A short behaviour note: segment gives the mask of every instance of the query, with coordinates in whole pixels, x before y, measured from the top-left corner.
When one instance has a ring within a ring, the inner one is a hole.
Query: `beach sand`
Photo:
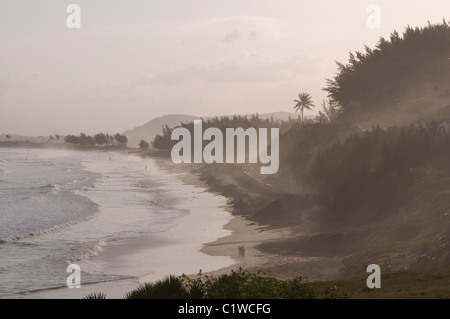
[[[260,244],[286,239],[298,234],[298,230],[291,227],[273,227],[255,222],[242,215],[233,215],[231,221],[223,227],[232,233],[230,235],[220,238],[215,241],[204,244],[200,251],[211,256],[230,256],[237,262],[233,265],[209,272],[202,273],[215,276],[238,270],[241,266],[244,270],[255,272],[260,271],[276,278],[286,280],[299,276],[311,281],[331,280],[339,278],[341,269],[343,268],[342,257],[306,257],[290,254],[272,253],[264,252],[256,247]],[[198,170],[201,166],[186,164],[174,164],[167,160],[162,160],[161,164],[170,170],[180,172],[182,181],[187,184],[205,188],[210,192],[221,194],[222,192],[212,191],[202,179]],[[232,214],[233,208],[231,204],[232,198],[228,198],[227,210]],[[239,247],[244,247],[244,255],[240,254]],[[197,274],[190,274],[191,278]]]

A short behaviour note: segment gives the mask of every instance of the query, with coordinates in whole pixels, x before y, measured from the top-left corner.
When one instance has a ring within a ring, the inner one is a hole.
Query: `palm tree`
[[[299,99],[293,101],[297,104],[293,107],[296,112],[300,110],[301,112],[301,117],[302,123],[304,120],[304,116],[303,114],[305,109],[311,110],[314,106],[311,95],[307,93],[298,93]]]

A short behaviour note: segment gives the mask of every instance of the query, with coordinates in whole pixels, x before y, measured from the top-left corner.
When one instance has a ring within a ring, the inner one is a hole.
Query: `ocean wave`
[[[91,257],[98,256],[99,253],[103,251],[103,248],[107,245],[106,241],[101,240],[99,241],[95,241],[86,243],[81,247],[77,248],[77,250],[75,254],[69,257],[70,258],[66,261],[69,263],[85,260]]]
[[[61,186],[58,184],[48,184],[43,186],[37,187],[38,193],[45,194],[50,194],[55,195],[59,193],[61,189]],[[29,199],[35,199],[38,197],[33,196],[33,197]]]
[[[148,202],[154,205],[163,207],[167,207],[168,205],[163,202],[165,200],[162,198],[157,198],[153,199],[148,201]]]
[[[100,214],[100,205],[94,203],[97,207],[96,211],[92,214],[83,218],[78,219],[70,221],[44,228],[36,230],[21,234],[13,235],[5,237],[0,238],[0,244],[7,243],[26,238],[31,237],[43,235],[57,230],[89,220],[96,217]]]
[[[67,182],[67,184],[71,185],[74,184],[78,183],[80,180],[78,179],[74,179],[72,180]]]
[[[126,280],[136,280],[136,286],[138,283],[138,276],[120,275],[102,275],[103,278],[99,278],[99,275],[95,275],[94,274],[95,278],[86,280],[86,275],[89,275],[89,273],[84,274],[82,285],[84,286],[104,283],[109,282],[121,281]],[[47,291],[51,291],[61,289],[67,289],[67,284],[57,285],[37,289],[18,291],[17,294],[22,295],[28,295]],[[11,296],[15,296],[12,293]]]
[[[58,190],[60,187],[60,185],[56,184],[49,184],[42,186],[38,187],[38,189],[43,190],[48,190],[49,192],[54,190]]]

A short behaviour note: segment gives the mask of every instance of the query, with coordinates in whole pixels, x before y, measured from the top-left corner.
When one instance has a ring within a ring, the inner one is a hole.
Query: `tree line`
[[[432,176],[439,176],[444,179],[450,177],[450,152],[448,151],[450,143],[450,136],[441,125],[436,122],[432,122],[426,125],[413,124],[406,127],[393,127],[386,129],[376,127],[364,133],[355,133],[342,142],[336,142],[317,156],[312,166],[311,174],[319,189],[321,201],[336,217],[345,219],[349,216],[353,216],[355,212],[365,212],[374,216],[389,214],[389,209],[395,209],[396,205],[401,203],[410,188],[416,187]]]
[[[446,87],[450,82],[450,27],[444,19],[442,23],[413,28],[408,26],[401,36],[396,30],[391,34],[389,39],[381,38],[373,49],[365,45],[365,52],[351,52],[347,64],[337,62],[338,70],[335,76],[331,79],[327,79],[325,90],[331,98],[342,106],[344,113],[359,109],[387,106],[391,105],[410,92],[419,91],[427,86],[436,87]]]
[[[221,116],[223,117],[216,117],[209,119],[203,119],[202,124],[203,130],[213,127],[218,128],[225,134],[227,128],[241,128],[246,129],[252,127],[256,129],[261,128],[279,128],[282,135],[285,132],[294,124],[299,121],[293,117],[290,117],[286,120],[275,119],[274,117],[263,119],[257,113],[250,116],[244,115],[245,116],[235,115],[231,117]],[[187,128],[193,135],[194,129],[194,122],[183,122],[177,127],[171,128],[167,125],[162,127],[163,131],[162,134],[155,136],[152,142],[153,149],[170,149],[179,141],[172,141],[171,136],[172,132],[175,128],[180,127]]]
[[[65,142],[69,144],[81,146],[104,146],[102,147],[109,146],[126,146],[128,142],[128,138],[123,134],[117,133],[113,135],[102,133],[98,133],[92,136],[81,132],[79,136],[73,135],[67,135],[64,139]]]

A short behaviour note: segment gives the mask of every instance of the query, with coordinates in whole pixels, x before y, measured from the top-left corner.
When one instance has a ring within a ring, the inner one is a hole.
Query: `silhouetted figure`
[[[239,251],[239,256],[244,257],[245,253],[245,249],[244,246],[240,246],[238,247]]]

